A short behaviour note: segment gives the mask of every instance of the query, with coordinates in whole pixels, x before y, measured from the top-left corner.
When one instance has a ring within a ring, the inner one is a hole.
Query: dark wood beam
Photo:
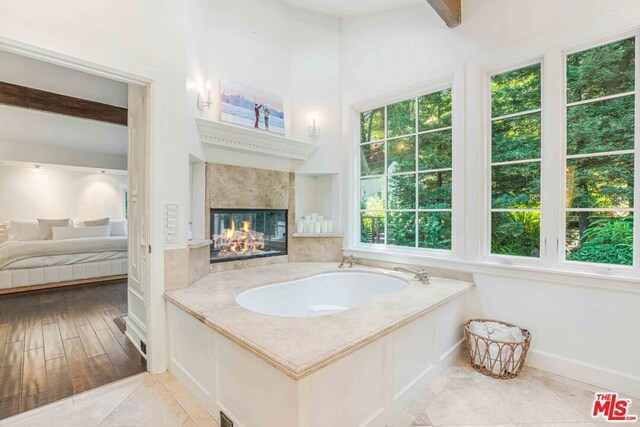
[[[127,109],[97,102],[68,96],[3,82],[0,82],[0,104],[52,113],[127,126]]]
[[[431,6],[438,14],[444,21],[449,28],[453,28],[461,24],[462,20],[462,11],[461,0],[426,0]]]

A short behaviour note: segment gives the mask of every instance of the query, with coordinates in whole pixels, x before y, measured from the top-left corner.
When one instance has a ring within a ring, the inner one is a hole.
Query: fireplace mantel
[[[255,153],[269,156],[294,160],[306,160],[310,154],[318,148],[316,144],[300,141],[246,128],[236,126],[215,121],[196,118],[196,124],[198,129],[200,141],[205,144],[228,150]]]

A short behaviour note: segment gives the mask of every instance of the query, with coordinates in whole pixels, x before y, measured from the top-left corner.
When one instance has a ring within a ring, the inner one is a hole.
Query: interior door
[[[128,281],[128,313],[126,325],[126,332],[131,341],[146,355],[148,308],[147,285],[150,247],[149,245],[147,220],[149,211],[147,142],[148,136],[148,111],[146,95],[146,88],[134,85],[129,85],[128,106],[128,256],[129,260]]]

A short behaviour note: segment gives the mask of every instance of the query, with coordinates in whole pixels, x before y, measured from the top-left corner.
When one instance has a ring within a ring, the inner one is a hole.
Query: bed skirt
[[[8,270],[0,271],[0,290],[25,287],[78,281],[95,278],[103,278],[126,275],[128,268],[128,259],[122,260],[100,261],[79,264],[45,267],[28,269]]]

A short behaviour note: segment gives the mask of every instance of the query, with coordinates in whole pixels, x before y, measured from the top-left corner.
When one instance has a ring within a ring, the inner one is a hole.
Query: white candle
[[[311,234],[313,233],[313,222],[308,220],[305,220],[304,223],[304,233]]]
[[[316,213],[312,213],[311,216],[311,220],[313,221],[317,221],[318,219],[318,214]]]
[[[331,221],[328,221],[328,225],[327,230],[328,233],[332,233],[334,232],[334,228],[333,221],[329,220]]]
[[[322,215],[318,215],[317,218],[318,221],[321,222],[324,220],[324,216]]]
[[[314,225],[314,233],[316,234],[320,234],[321,232],[321,223],[317,221],[313,223]]]
[[[328,231],[328,223],[330,222],[325,220],[321,222],[321,233],[327,233]]]
[[[297,222],[296,220],[296,232],[299,233],[304,233],[304,223],[302,220],[298,220]]]

